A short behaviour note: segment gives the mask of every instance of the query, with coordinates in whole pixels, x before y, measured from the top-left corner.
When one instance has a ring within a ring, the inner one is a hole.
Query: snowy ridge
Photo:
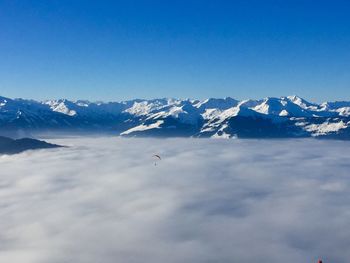
[[[297,96],[289,96],[278,98],[267,98],[259,100],[245,100],[239,101],[232,98],[210,98],[205,100],[171,99],[166,98],[147,100],[138,99],[119,102],[92,102],[84,100],[70,101],[65,99],[41,101],[14,99],[0,97],[0,131],[3,133],[7,131],[54,131],[58,130],[92,132],[110,132],[124,136],[181,136],[226,138],[307,137],[322,137],[350,139],[350,102],[327,102],[319,104],[309,102]]]

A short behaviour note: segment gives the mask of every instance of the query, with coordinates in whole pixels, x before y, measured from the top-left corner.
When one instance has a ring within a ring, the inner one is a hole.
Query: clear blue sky
[[[0,0],[0,95],[11,97],[20,97],[37,99],[58,98],[102,100],[120,100],[132,98],[178,97],[185,98],[225,97],[230,96],[239,99],[289,95],[296,94],[312,101],[337,100],[350,100],[350,1],[328,0],[290,0],[228,1],[214,0],[210,1],[172,0],[147,1],[65,0],[28,1],[24,0]]]

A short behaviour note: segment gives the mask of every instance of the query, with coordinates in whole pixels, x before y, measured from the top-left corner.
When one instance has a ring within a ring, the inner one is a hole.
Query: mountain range
[[[309,102],[297,96],[286,96],[288,97],[275,98],[271,97],[258,100],[236,100],[232,98],[212,98],[204,100],[180,99],[169,99],[165,98],[148,100],[138,99],[119,102],[92,102],[84,100],[71,101],[65,99],[40,101],[0,97],[0,134],[11,135],[20,133],[37,132],[99,133],[103,132],[126,136],[197,137],[228,138],[284,138],[309,137],[343,139],[350,139],[350,101],[315,103]]]

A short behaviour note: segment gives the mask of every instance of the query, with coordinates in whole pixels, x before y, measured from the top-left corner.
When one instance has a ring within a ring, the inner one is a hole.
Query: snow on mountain
[[[283,98],[268,98],[264,99],[262,103],[259,104],[253,108],[254,111],[259,112],[266,115],[286,116],[293,117],[309,117],[313,115],[307,111],[308,107],[303,103],[299,100],[294,97],[290,98],[286,97],[281,97]],[[294,103],[298,101],[298,104]]]
[[[118,102],[92,102],[84,100],[72,101],[63,99],[57,100],[38,101],[0,97],[0,132],[18,130],[64,130],[92,132],[108,131],[125,136],[161,135],[166,136],[192,136],[220,138],[247,137],[309,137],[328,136],[346,138],[350,138],[350,102],[326,102],[321,104],[311,103],[297,96],[290,96],[278,98],[267,98],[259,100],[247,100],[239,101],[232,98],[212,98],[200,101],[187,99],[160,99],[144,100],[140,99]]]
[[[186,101],[185,102],[175,103],[175,105],[170,105],[166,107],[162,108],[162,110],[155,113],[151,113],[147,118],[147,120],[153,119],[156,120],[161,119],[165,119],[170,117],[178,120],[183,123],[194,124],[196,123],[200,116],[198,111],[190,102]]]
[[[0,97],[0,108],[4,106],[6,106],[7,102],[7,99],[2,97]]]
[[[239,106],[230,108],[222,112],[218,117],[219,121],[222,122],[227,119],[230,118],[237,116],[241,116],[250,117],[257,116],[259,112],[253,110],[249,108],[246,108],[240,105]]]
[[[171,100],[161,99],[158,99],[154,100],[138,100],[134,102],[132,106],[124,110],[124,112],[126,112],[132,115],[140,116],[144,116],[160,109],[171,102]]]
[[[327,102],[323,103],[320,105],[323,110],[326,111],[330,112],[337,113],[341,116],[349,117],[350,115],[350,102],[342,101],[338,101],[340,102]]]
[[[74,110],[68,108],[70,107],[66,104],[71,104],[71,103],[65,100],[55,100],[51,101],[48,101],[44,103],[50,106],[50,107],[53,111],[72,116],[76,115],[78,113]],[[81,107],[82,105],[83,104],[77,103],[75,106]],[[83,107],[88,107],[84,105]]]
[[[127,135],[131,134],[135,132],[141,132],[146,130],[155,129],[159,129],[161,124],[165,123],[163,122],[165,121],[160,120],[155,123],[149,124],[151,125],[146,125],[142,124],[127,130],[121,133],[120,135]]]
[[[289,97],[273,98],[267,98],[253,107],[254,110],[263,114],[270,115],[282,116],[287,117],[333,117],[338,114],[334,114],[334,111],[328,111],[319,105],[314,104],[310,103],[299,97],[295,96],[287,96]]]
[[[315,136],[314,137],[322,135],[327,135],[327,134],[339,131],[339,130],[348,128],[350,126],[350,122],[345,123],[342,121],[334,123],[326,122],[319,124],[312,124],[305,126],[305,130],[309,132],[311,132],[311,136]]]
[[[350,107],[343,107],[335,110],[337,111],[335,112],[338,112],[340,116],[350,117]]]
[[[320,104],[321,107],[326,109],[327,110],[335,110],[340,108],[349,107],[350,107],[350,102],[344,101],[339,101],[335,102],[327,102]]]
[[[309,102],[295,95],[291,96],[284,97],[281,99],[288,99],[289,101],[303,109],[308,110],[317,110],[319,107],[319,105],[312,103]]]
[[[225,132],[225,130],[229,127],[227,126],[229,125],[225,124],[221,126],[216,133],[211,136],[211,138],[220,139],[228,139],[234,137],[235,137],[230,134]]]
[[[199,110],[204,111],[208,109],[214,109],[225,110],[238,105],[239,101],[229,97],[227,97],[223,99],[219,99],[213,98],[207,99],[203,101],[200,101],[193,106],[199,109]]]

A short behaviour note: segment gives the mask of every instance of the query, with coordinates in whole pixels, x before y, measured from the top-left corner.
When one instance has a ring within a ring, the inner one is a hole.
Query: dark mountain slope
[[[6,137],[0,136],[0,154],[14,154],[22,152],[27,150],[44,149],[62,147],[64,147],[59,145],[47,143],[47,142],[29,138],[18,139],[16,140]]]

